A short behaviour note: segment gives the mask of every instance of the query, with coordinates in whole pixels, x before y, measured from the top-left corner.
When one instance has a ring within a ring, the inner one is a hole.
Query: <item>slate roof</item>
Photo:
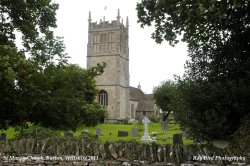
[[[129,90],[130,100],[136,100],[134,101],[144,100],[145,96],[141,89],[140,89],[133,87],[129,87]]]
[[[139,112],[144,112],[142,111],[149,112],[153,112],[154,110],[154,103],[153,94],[144,94],[141,89],[140,89],[133,87],[129,87],[130,100],[136,101],[138,102],[138,106],[136,111]]]

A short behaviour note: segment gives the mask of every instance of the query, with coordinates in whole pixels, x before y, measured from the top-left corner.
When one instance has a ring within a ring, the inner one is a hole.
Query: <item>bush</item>
[[[152,114],[149,118],[149,120],[153,123],[158,123],[160,121],[153,115]]]
[[[210,82],[201,80],[199,83],[193,81],[187,80],[179,81],[180,85],[178,89],[181,97],[180,103],[174,113],[177,121],[180,122],[181,126],[190,132],[187,133],[195,139],[203,141],[221,140],[225,140],[229,141],[233,138],[231,138],[240,127],[240,123],[245,116],[247,116],[249,108],[249,94],[245,92],[248,88],[243,86],[241,87],[232,81],[211,83]],[[246,90],[244,91],[244,87]]]
[[[42,139],[53,137],[60,137],[60,133],[57,131],[56,131],[46,128],[38,126],[35,126],[35,127],[24,129],[21,130],[20,133],[15,136],[15,139],[23,139],[23,138],[27,139],[31,138]]]
[[[233,135],[231,143],[232,145],[232,150],[235,154],[239,154],[246,155],[250,152],[250,148],[249,144],[250,140],[250,129],[249,131],[250,125],[249,123],[250,119],[250,115],[247,115],[244,120],[242,120],[240,127],[237,132]]]

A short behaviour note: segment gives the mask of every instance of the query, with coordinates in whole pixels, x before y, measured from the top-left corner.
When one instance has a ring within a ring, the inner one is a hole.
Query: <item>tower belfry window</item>
[[[108,104],[108,93],[106,91],[102,90],[99,92],[99,104],[103,106],[107,106]]]
[[[100,42],[103,43],[104,43],[104,34],[101,34],[100,37]]]
[[[102,33],[100,36],[100,50],[104,51],[107,50],[108,45],[107,40],[107,34],[106,33]]]

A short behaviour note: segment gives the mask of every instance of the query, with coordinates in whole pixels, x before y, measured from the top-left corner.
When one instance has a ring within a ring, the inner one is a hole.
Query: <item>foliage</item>
[[[87,125],[85,126],[95,126],[104,119],[105,119],[107,115],[105,114],[107,113],[105,109],[106,108],[101,107],[99,104],[94,103],[92,104],[85,104],[84,108],[85,110],[85,111],[82,116],[82,121],[83,119],[82,123],[85,124]]]
[[[160,107],[163,112],[163,121],[166,121],[169,116],[172,110],[173,112],[174,110],[176,99],[176,86],[175,82],[174,82],[170,80],[163,82],[162,84],[157,87],[154,88],[153,92],[155,101],[158,107]]]
[[[153,115],[149,116],[149,118],[150,122],[155,123],[159,122],[159,121],[155,115]]]
[[[75,130],[78,125],[84,123],[90,125],[96,125],[104,115],[104,111],[101,107],[94,103],[94,101],[97,91],[95,86],[94,75],[90,75],[88,70],[83,69],[78,66],[74,65],[66,65],[61,67],[51,66],[47,67],[42,74],[36,79],[37,91],[37,96],[34,96],[31,108],[32,113],[29,119],[30,122],[34,122],[36,124],[41,124],[42,126],[55,128],[62,129],[66,129],[70,128]]]
[[[186,71],[183,77],[177,79],[181,106],[176,108],[176,114],[183,127],[187,127],[192,135],[198,139],[208,140],[215,139],[231,139],[234,134],[238,131],[245,117],[249,117],[250,83],[250,32],[249,21],[250,4],[248,0],[238,1],[187,1],[143,0],[137,4],[138,16],[139,21],[142,27],[154,23],[155,31],[151,36],[160,44],[164,39],[174,46],[178,41],[177,39],[179,35],[183,41],[188,43],[188,48],[190,60],[186,64]]]
[[[15,139],[31,139],[29,138],[36,139],[42,139],[59,137],[60,135],[61,134],[57,131],[42,127],[37,126],[33,126],[31,127],[26,129],[22,129],[15,137]]]
[[[28,106],[30,99],[28,99],[29,88],[31,85],[31,75],[35,72],[35,68],[31,62],[25,59],[25,57],[22,53],[18,52],[16,48],[6,45],[0,45],[0,89],[1,87],[0,96],[0,103],[1,107],[0,110],[0,128],[7,128],[8,125],[19,125],[23,123],[26,119],[28,115],[27,114]]]
[[[195,138],[207,140],[216,139],[227,139],[238,129],[241,118],[246,114],[237,104],[237,100],[233,99],[231,94],[239,94],[239,89],[233,89],[230,83],[220,84],[212,84],[202,82],[200,83],[194,82],[190,82],[179,80],[179,89],[180,97],[182,105],[178,107],[174,113],[177,121],[181,122],[182,126],[188,129],[190,135]]]
[[[178,0],[174,1],[158,0],[143,0],[139,3],[137,3],[138,18],[138,22],[140,22],[142,27],[146,25],[151,26],[153,22],[156,29],[152,36],[157,42],[161,42],[164,40],[169,41],[172,46],[177,42],[178,42],[177,37],[181,34],[183,35],[182,40],[188,43],[190,47],[196,47],[203,46],[209,44],[213,44],[217,45],[219,41],[220,42],[224,42],[228,40],[231,36],[242,32],[241,30],[245,31],[249,21],[248,17],[249,11],[249,3],[247,0],[237,1],[214,1],[216,0],[208,1],[184,1]]]
[[[1,107],[0,110],[0,128],[5,128],[9,125],[18,125],[25,124],[29,113],[29,105],[34,94],[33,78],[39,74],[43,68],[44,64],[41,66],[42,59],[44,59],[43,54],[46,52],[53,56],[57,54],[62,58],[64,58],[62,43],[58,44],[57,48],[46,48],[50,44],[54,45],[59,42],[53,38],[53,32],[49,29],[56,27],[55,11],[59,6],[49,1],[36,1],[36,4],[32,1],[17,0],[11,1],[4,0],[0,2],[0,44],[0,89],[1,87],[0,96]],[[22,40],[24,49],[18,50],[16,43],[16,34],[22,34]],[[43,42],[46,46],[41,44],[37,48],[38,40],[43,40],[40,38],[47,38]],[[38,59],[33,54],[35,50],[40,53]],[[32,55],[30,59],[27,59],[25,55]],[[61,59],[61,63],[66,61]],[[53,49],[54,52],[50,51]]]
[[[249,144],[250,140],[250,132],[249,127],[250,129],[249,119],[250,119],[249,117],[245,117],[243,121],[242,121],[239,129],[235,134],[234,132],[232,144],[233,153],[238,154],[242,153],[246,156],[247,156],[250,150]]]
[[[22,35],[23,53],[31,55],[33,59],[44,65],[54,59],[54,56],[58,57],[61,63],[65,62],[66,55],[64,52],[64,47],[62,41],[60,37],[54,37],[52,29],[56,27],[56,11],[60,5],[54,3],[50,0],[39,0],[35,2],[31,0],[14,0],[10,1],[6,0],[2,0],[0,3],[1,26],[0,43],[1,45],[5,45],[14,44],[15,40],[16,40],[17,32]]]
[[[15,0],[11,1],[3,0],[0,3],[0,66],[0,106],[0,129],[10,126],[25,126],[26,122],[30,122],[47,127],[56,128],[70,128],[75,130],[76,126],[82,123],[93,125],[97,124],[100,118],[104,117],[104,110],[94,102],[96,94],[94,77],[102,73],[106,64],[100,64],[88,70],[83,69],[78,66],[67,64],[67,56],[62,38],[54,36],[53,30],[56,26],[56,11],[58,8],[58,4],[54,3],[50,0],[39,0],[35,1],[29,0]],[[18,40],[17,35],[22,36],[22,50],[19,44],[17,47]],[[94,118],[89,120],[89,115]]]

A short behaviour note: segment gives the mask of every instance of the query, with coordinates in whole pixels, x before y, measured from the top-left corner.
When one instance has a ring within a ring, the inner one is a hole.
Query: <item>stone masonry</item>
[[[108,94],[106,99],[107,103],[106,107],[108,112],[108,116],[107,121],[112,122],[116,122],[117,120],[130,119],[129,104],[129,56],[128,37],[129,39],[128,30],[129,32],[128,17],[125,26],[120,19],[120,13],[118,8],[117,19],[110,22],[106,21],[105,22],[105,18],[98,23],[96,22],[92,22],[91,13],[89,13],[89,18],[87,54],[87,68],[93,67],[98,64],[106,63],[106,66],[102,75],[96,77],[97,88],[101,91],[104,91]]]

